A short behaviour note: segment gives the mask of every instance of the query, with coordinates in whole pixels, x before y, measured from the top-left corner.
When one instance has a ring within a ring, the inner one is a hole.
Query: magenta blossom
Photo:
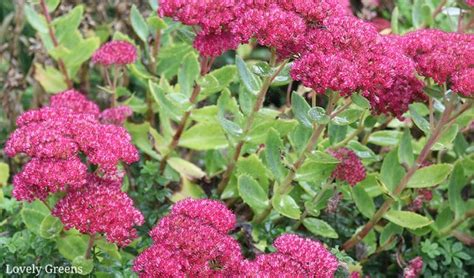
[[[241,271],[241,264],[243,259],[238,242],[227,234],[235,224],[235,216],[220,202],[208,200],[193,200],[189,199],[177,203],[172,209],[170,214],[162,219],[150,234],[155,243],[135,260],[133,269],[142,277],[173,277],[180,276],[205,277],[217,277],[223,275],[238,275]],[[156,266],[167,265],[167,270]],[[165,262],[169,256],[174,259]]]
[[[75,228],[82,233],[93,235],[97,233],[105,234],[108,241],[124,246],[128,245],[131,241],[137,237],[137,233],[133,226],[142,225],[144,221],[141,213],[133,207],[133,202],[125,193],[120,190],[121,183],[102,179],[90,174],[84,186],[77,189],[68,190],[67,195],[57,203],[52,213],[55,216],[59,217],[67,229]]]
[[[106,124],[110,124],[114,125],[121,126],[125,123],[126,119],[131,116],[133,112],[130,107],[126,106],[118,106],[120,107],[110,108],[105,110],[99,115],[99,119],[101,123]]]
[[[415,278],[420,277],[423,267],[423,260],[422,258],[418,256],[410,261],[408,266],[404,269],[404,278]]]
[[[284,9],[300,14],[306,21],[315,24],[322,24],[327,18],[331,18],[348,15],[350,14],[346,6],[347,2],[342,1],[338,0],[276,0]]]
[[[433,29],[424,29],[412,32],[400,37],[391,37],[404,49],[405,53],[415,61],[417,69],[420,75],[427,77],[433,78],[439,85],[447,82],[458,72],[474,67],[474,38],[471,34],[451,33]],[[469,95],[469,92],[464,93]]]
[[[78,113],[90,114],[96,116],[99,114],[99,107],[95,103],[88,100],[86,96],[75,90],[71,89],[58,94],[52,96],[50,102],[50,107],[56,109],[70,109],[71,112]]]
[[[470,68],[455,73],[452,77],[451,81],[452,83],[452,87],[451,85],[452,90],[466,97],[473,97],[474,95],[474,68]]]
[[[401,118],[403,113],[408,109],[408,105],[415,101],[424,101],[425,97],[422,91],[424,84],[415,77],[416,70],[414,62],[402,53],[397,45],[379,34],[373,26],[352,16],[340,16],[324,20],[324,27],[311,29],[307,34],[307,50],[294,64],[291,71],[291,76],[317,92],[322,94],[329,90],[336,91],[344,96],[348,96],[355,92],[360,91],[370,102],[374,113],[381,114],[390,114]]]
[[[123,127],[100,123],[96,107],[83,96],[77,92],[71,90],[54,96],[51,101],[54,108],[50,107],[29,111],[21,115],[17,120],[18,128],[10,136],[5,145],[5,153],[12,157],[19,153],[24,153],[32,158],[31,162],[25,166],[24,172],[30,173],[26,175],[22,172],[15,180],[16,190],[18,198],[31,201],[34,196],[41,199],[45,199],[48,193],[53,193],[59,191],[64,191],[67,185],[73,185],[78,179],[78,171],[84,176],[78,154],[84,155],[87,161],[98,166],[98,173],[108,178],[116,178],[120,176],[117,167],[120,162],[133,163],[139,159],[138,151],[131,142],[131,137]],[[48,172],[48,177],[53,179],[46,184],[41,183],[48,178],[38,178],[43,170]]]
[[[194,47],[199,51],[202,56],[211,57],[216,57],[220,55],[226,51],[232,49],[236,49],[240,43],[240,42],[236,36],[229,32],[208,33],[203,31],[196,36],[194,43]]]
[[[230,23],[235,20],[236,16],[235,12],[238,4],[237,0],[215,0],[205,1],[193,0],[189,1],[173,0],[160,0],[160,5],[159,12],[160,16],[168,16],[187,25],[195,26],[199,29],[193,46],[199,51],[202,56],[209,57],[215,57],[220,55],[227,50],[234,49],[239,45],[240,41],[236,35],[231,32],[230,27]]]
[[[259,275],[266,277],[314,277],[329,278],[334,277],[334,274],[337,269],[339,264],[337,260],[320,242],[314,241],[290,234],[285,234],[276,239],[274,243],[277,252],[272,254],[259,255],[254,262],[257,266]]]
[[[177,214],[186,216],[193,219],[198,219],[202,222],[213,227],[222,233],[227,233],[231,231],[234,227],[236,223],[236,216],[227,208],[220,202],[218,201],[209,200],[205,199],[197,201],[191,199],[187,199],[182,201],[175,204],[172,209],[172,214]]]
[[[238,242],[227,233],[233,229],[236,220],[234,214],[226,208],[223,203],[216,201],[187,199],[174,205],[169,215],[163,218],[157,225],[150,234],[154,242],[152,246],[139,255],[134,262],[133,270],[138,273],[140,277],[235,277],[306,277],[310,275],[318,275],[318,277],[332,277],[338,266],[337,260],[321,243],[298,237],[294,235],[285,235],[278,238],[275,242],[277,253],[258,256],[255,261],[246,260],[242,255]]]
[[[133,64],[137,58],[137,51],[134,45],[126,41],[112,41],[107,43],[102,46],[93,54],[92,59],[93,62],[104,66]]]
[[[60,159],[42,159],[34,158],[25,165],[22,171],[14,177],[13,183],[14,187],[13,194],[17,200],[33,201],[36,199],[44,200],[51,194],[60,191],[65,191],[66,187],[73,188],[78,188],[85,184],[87,175],[87,167],[82,163],[78,157],[73,157],[64,160]]]
[[[51,108],[44,108],[39,110],[27,112],[29,117],[31,114],[35,120],[26,121],[25,118],[19,118],[23,125],[12,134],[6,144],[5,151],[9,156],[13,156],[19,153],[25,153],[30,156],[41,158],[53,158],[64,159],[76,155],[79,151],[85,154],[90,162],[99,166],[103,173],[114,174],[118,163],[122,161],[130,164],[138,160],[138,152],[131,142],[131,138],[127,131],[122,127],[102,124],[96,119],[88,114],[63,113],[56,113],[56,117],[46,119],[43,114],[51,115]]]
[[[232,24],[233,31],[242,41],[247,42],[251,38],[256,38],[259,44],[275,49],[280,57],[286,57],[298,53],[302,50],[303,43],[306,30],[306,23],[304,19],[296,13],[289,11],[283,9],[277,5],[272,5],[262,8],[257,8],[245,6],[241,3],[242,9],[242,15]],[[288,34],[292,34],[290,37]]]
[[[354,186],[361,181],[365,179],[366,175],[366,170],[359,158],[353,151],[346,148],[341,148],[337,150],[329,150],[328,152],[333,156],[339,160],[340,162],[334,170],[331,176],[337,180],[345,181],[352,186]]]

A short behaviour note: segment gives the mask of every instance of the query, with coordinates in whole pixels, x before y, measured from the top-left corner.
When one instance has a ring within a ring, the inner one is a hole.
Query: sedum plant
[[[42,0],[12,5],[0,4],[2,13],[11,12],[16,22],[4,17],[4,26],[15,26],[9,60],[0,64],[14,71],[24,38],[38,41],[39,52],[25,55],[26,76],[24,90],[3,79],[3,162],[1,168],[0,214],[2,266],[50,263],[77,267],[81,275],[159,277],[330,277],[397,276],[410,277],[455,275],[464,278],[473,273],[472,259],[473,176],[474,162],[472,145],[474,80],[473,4],[469,1],[393,1],[394,9],[363,2],[360,7],[336,0],[188,1],[162,0],[146,3],[95,3],[88,7],[57,0]]]

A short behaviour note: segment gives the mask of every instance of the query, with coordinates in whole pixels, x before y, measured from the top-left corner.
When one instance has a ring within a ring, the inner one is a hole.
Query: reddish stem
[[[46,20],[49,33],[49,35],[52,41],[55,48],[59,46],[59,44],[51,24],[51,20],[45,0],[40,0],[40,4],[42,11],[43,14]],[[65,65],[62,59],[58,58],[57,61],[60,70],[63,75],[68,88],[69,89],[73,88],[73,84],[70,78]]]

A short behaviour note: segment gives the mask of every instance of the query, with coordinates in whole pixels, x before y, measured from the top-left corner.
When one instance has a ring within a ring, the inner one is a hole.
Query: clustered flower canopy
[[[52,213],[61,219],[66,229],[75,228],[86,234],[104,233],[109,241],[122,245],[127,245],[137,236],[134,226],[143,224],[143,215],[133,207],[133,202],[121,189],[123,173],[118,169],[119,163],[133,163],[139,159],[139,155],[126,129],[121,126],[131,113],[130,107],[121,107],[106,109],[101,113],[99,107],[78,91],[68,90],[51,97],[50,106],[24,113],[17,120],[18,129],[11,135],[5,146],[6,155],[14,156],[22,152],[31,158],[25,165],[20,173],[15,176],[13,182],[13,194],[17,200],[33,201],[37,199],[45,201],[49,196],[58,192],[64,192],[65,196],[57,202]],[[89,165],[94,165],[97,169],[94,174],[89,172]]]
[[[334,276],[339,264],[336,258],[319,242],[302,238],[296,235],[288,234],[283,235],[275,240],[274,245],[276,249],[275,253],[258,255],[254,260],[244,259],[238,242],[228,234],[234,228],[236,221],[235,215],[221,202],[210,200],[197,200],[187,199],[174,205],[169,215],[163,218],[150,233],[154,243],[135,259],[133,269],[142,277],[219,277],[223,275],[227,277],[287,277],[290,273],[292,277],[307,277],[314,276],[324,278],[329,278]]]
[[[403,36],[384,36],[378,33],[374,26],[353,16],[347,6],[336,0],[219,0],[201,1],[161,0],[159,14],[170,17],[187,25],[198,27],[198,31],[194,45],[202,56],[217,56],[253,38],[260,44],[275,50],[280,59],[295,58],[290,75],[296,80],[322,94],[329,90],[336,91],[346,97],[358,91],[369,100],[374,113],[391,115],[401,118],[410,104],[416,101],[426,101],[426,96],[423,92],[424,82],[418,75],[433,79],[439,83],[448,83],[454,91],[464,96],[473,96],[474,64],[474,40],[472,35],[430,30],[416,31]]]

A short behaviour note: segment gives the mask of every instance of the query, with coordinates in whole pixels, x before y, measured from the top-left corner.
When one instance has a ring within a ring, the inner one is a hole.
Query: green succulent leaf
[[[391,210],[385,213],[384,218],[397,225],[407,228],[412,229],[416,229],[424,227],[430,225],[433,221],[423,216],[413,212],[407,211],[401,211]]]
[[[39,234],[42,237],[48,239],[54,238],[56,236],[62,231],[63,227],[61,221],[57,218],[50,215],[47,215],[43,220],[40,225]]]
[[[320,236],[327,238],[331,238],[336,239],[339,237],[336,231],[326,222],[322,220],[308,217],[303,220],[303,224],[309,231],[315,235]]]
[[[239,75],[242,82],[246,89],[253,94],[256,95],[259,93],[261,85],[261,80],[252,72],[244,61],[241,57],[237,56],[236,59],[236,64]]]
[[[78,234],[69,234],[65,236],[59,237],[56,241],[56,245],[60,253],[67,259],[72,261],[77,257],[84,256],[88,246],[89,236],[82,235]]]
[[[418,169],[409,181],[407,185],[408,188],[421,188],[432,187],[440,184],[445,181],[451,172],[453,168],[453,166],[449,164],[437,164]]]
[[[296,119],[303,125],[309,128],[312,128],[312,118],[310,118],[310,111],[311,107],[303,97],[294,92],[292,95],[292,110],[294,114]],[[313,111],[316,112],[318,111]],[[312,115],[315,116],[317,115]],[[325,119],[320,119],[323,120]]]
[[[296,202],[291,196],[287,194],[283,195],[277,194],[272,199],[272,204],[274,209],[282,215],[292,219],[299,219],[301,216],[301,212],[299,207]]]
[[[132,5],[131,11],[130,14],[130,18],[131,24],[135,32],[140,39],[145,43],[147,43],[148,38],[149,34],[149,29],[147,23],[135,5]]]
[[[267,195],[263,189],[255,179],[249,176],[245,175],[241,175],[238,179],[238,187],[239,193],[245,203],[249,205],[253,209],[256,211],[262,211],[267,207],[269,203]]]

